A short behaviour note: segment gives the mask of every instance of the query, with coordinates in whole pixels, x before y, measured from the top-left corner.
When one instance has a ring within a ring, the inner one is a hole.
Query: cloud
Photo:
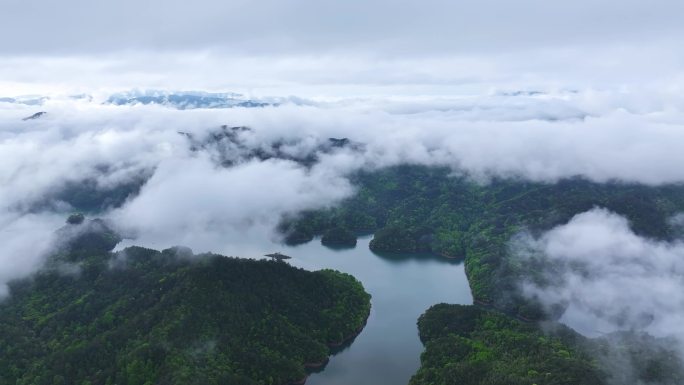
[[[355,47],[337,52],[322,52],[232,53],[222,49],[200,48],[167,51],[150,49],[84,53],[52,54],[42,51],[31,54],[13,54],[0,51],[0,85],[7,96],[28,93],[106,93],[135,88],[226,90],[242,93],[250,97],[269,95],[334,98],[360,96],[461,96],[485,93],[496,89],[540,89],[544,90],[597,88],[604,90],[646,86],[663,90],[682,90],[684,54],[676,45],[684,34],[672,34],[664,41],[646,41],[626,40],[620,43],[601,45],[556,45],[511,51],[465,52],[417,54],[408,49],[401,55],[382,55],[379,51],[383,45],[366,52]]]
[[[524,284],[524,292],[549,306],[558,303],[568,304],[561,321],[586,335],[596,336],[617,330],[642,330],[659,337],[675,337],[684,344],[684,332],[680,326],[684,319],[684,243],[680,240],[670,242],[653,240],[636,235],[630,228],[627,219],[604,209],[597,208],[577,215],[567,223],[554,228],[535,239],[528,237],[515,240],[525,244],[527,251],[519,255],[523,258],[535,256],[546,259],[549,270],[537,273],[546,274],[547,284],[541,285],[528,282]]]
[[[670,165],[684,162],[678,143],[684,140],[680,129],[684,116],[678,97],[669,90],[642,88],[633,90],[598,91],[591,89],[570,91],[493,93],[451,97],[417,96],[330,98],[309,98],[304,105],[289,101],[277,107],[180,110],[153,105],[117,106],[100,104],[101,99],[52,97],[39,106],[2,102],[0,108],[0,213],[6,219],[0,229],[11,228],[27,214],[35,221],[43,214],[52,225],[54,212],[63,215],[71,210],[68,197],[56,193],[66,187],[88,182],[98,192],[150,178],[137,195],[129,198],[121,207],[103,212],[148,246],[163,247],[184,243],[199,251],[218,250],[232,239],[272,236],[273,226],[281,215],[332,205],[354,192],[347,175],[361,169],[372,169],[404,163],[446,166],[482,179],[494,175],[549,182],[578,175],[600,182],[618,180],[650,184],[684,182],[684,171]],[[239,133],[239,147],[222,142],[192,151],[194,144],[178,132],[189,133],[198,141],[212,140],[223,125],[252,127]],[[321,150],[329,138],[346,138],[360,145],[333,151]],[[45,238],[44,230],[33,232],[25,225],[25,250],[30,250],[31,240]],[[37,120],[21,121],[39,109],[49,112]],[[301,164],[292,159],[314,156],[314,164]],[[220,159],[231,159],[235,167],[221,167]],[[276,147],[281,157],[263,157]],[[13,258],[10,251],[0,251],[3,261]]]
[[[0,300],[4,299],[9,293],[8,282],[15,279],[27,277],[40,268],[53,243],[53,231],[63,223],[63,218],[57,215],[45,214],[40,215],[32,214],[15,215],[3,211],[0,215],[0,238],[2,242],[2,249],[0,253]]]
[[[664,384],[678,381],[665,379],[678,377],[684,352],[684,331],[681,326],[684,319],[684,240],[662,241],[641,237],[633,232],[627,219],[603,208],[595,208],[572,218],[568,223],[556,227],[535,238],[523,232],[511,240],[511,249],[522,263],[534,261],[535,270],[528,271],[527,278],[521,282],[522,293],[551,309],[565,308],[560,321],[588,337],[599,337],[590,351],[611,376],[610,383],[618,384],[656,382],[649,377],[662,377]],[[651,368],[654,364],[668,366],[654,373]],[[676,224],[681,219],[676,216],[671,223]]]
[[[253,236],[255,232],[266,239],[272,236],[271,232],[283,215],[296,213],[302,210],[320,208],[330,205],[351,194],[352,188],[349,182],[343,175],[316,167],[307,170],[289,161],[274,160],[264,161],[252,161],[229,168],[218,167],[205,156],[201,155],[196,158],[170,160],[160,164],[154,175],[146,184],[138,197],[122,208],[112,213],[112,218],[122,227],[131,229],[140,236],[135,242],[167,248],[171,239],[174,244],[181,244],[208,251],[208,246],[224,247],[232,240]]]
[[[194,2],[150,0],[144,3],[128,0],[96,5],[82,0],[70,0],[54,3],[35,0],[5,0],[0,25],[0,76],[3,92],[97,92],[137,87],[230,90],[259,96],[266,94],[338,97],[365,95],[467,95],[500,88],[599,88],[648,85],[665,89],[682,80],[684,53],[679,48],[684,32],[680,19],[684,6],[677,0],[660,0],[647,4],[637,0],[592,2],[585,0],[553,4],[537,0],[510,2],[499,0],[452,2],[440,0],[391,2],[386,0],[340,2],[294,0],[261,2],[205,0]]]
[[[34,0],[10,0],[5,2],[3,14],[0,18],[0,35],[13,37],[1,40],[0,51],[24,53],[47,52],[108,52],[127,49],[180,50],[197,47],[215,47],[240,52],[317,52],[333,50],[402,53],[518,50],[531,47],[569,45],[591,41],[614,43],[626,39],[650,41],[662,36],[681,34],[683,28],[678,17],[684,8],[677,0],[658,0],[653,4],[646,4],[637,0],[592,2],[587,0],[553,4],[538,0],[524,0],[513,4],[505,1],[453,2],[439,0],[394,2],[386,0],[339,2],[330,0],[318,1],[292,0],[286,1],[266,0],[257,4],[243,0],[227,2],[216,0],[201,0],[191,4],[178,0],[166,1],[154,0],[143,3],[129,0],[97,5],[81,0],[67,0],[58,4]]]

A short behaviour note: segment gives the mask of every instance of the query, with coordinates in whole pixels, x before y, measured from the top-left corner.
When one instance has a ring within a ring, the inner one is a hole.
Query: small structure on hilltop
[[[277,253],[265,254],[265,256],[274,259],[272,260],[280,261],[288,259],[291,259],[291,257],[283,254],[279,252],[275,252]]]

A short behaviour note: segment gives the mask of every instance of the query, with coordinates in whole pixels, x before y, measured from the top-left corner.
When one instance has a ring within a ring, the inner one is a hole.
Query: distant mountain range
[[[238,93],[218,93],[195,91],[173,91],[151,90],[135,90],[110,95],[101,104],[122,105],[149,105],[154,104],[179,109],[214,108],[231,108],[238,107],[253,108],[271,106],[276,106],[292,99],[274,98],[258,99],[250,98]],[[0,103],[9,103],[36,106],[42,105],[52,97],[35,95],[13,97],[0,97]],[[69,95],[67,99],[93,101],[93,96],[85,94]]]
[[[0,103],[11,103],[15,104],[34,105],[42,105],[46,99],[50,99],[48,97],[36,95],[24,95],[26,96],[10,97],[0,97]]]
[[[110,96],[105,103],[116,105],[157,104],[180,109],[209,108],[222,108],[245,107],[249,108],[270,106],[279,104],[277,102],[246,98],[242,95],[237,93],[215,93],[191,91],[181,91],[175,92],[152,90],[136,91],[115,94]]]

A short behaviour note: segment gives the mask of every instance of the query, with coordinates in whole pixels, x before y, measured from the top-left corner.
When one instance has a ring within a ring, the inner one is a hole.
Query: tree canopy
[[[70,237],[40,273],[30,279],[11,283],[11,296],[0,304],[0,383],[21,385],[96,384],[140,385],[153,384],[268,384],[285,385],[305,378],[305,364],[325,362],[330,352],[328,345],[338,343],[360,331],[369,313],[370,297],[352,276],[332,270],[310,272],[279,262],[233,258],[212,254],[194,255],[188,248],[173,248],[161,251],[132,246],[114,254],[110,251],[114,244],[106,224],[90,221],[60,230],[59,234]]]

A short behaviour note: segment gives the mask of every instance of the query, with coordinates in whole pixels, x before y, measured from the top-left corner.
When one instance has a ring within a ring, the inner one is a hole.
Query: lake
[[[365,329],[347,346],[341,347],[320,372],[310,374],[306,385],[406,385],[419,366],[419,360],[423,347],[419,339],[416,322],[419,316],[432,305],[440,303],[472,304],[472,297],[462,262],[430,254],[374,254],[368,247],[372,235],[360,237],[355,248],[333,249],[321,245],[319,238],[303,245],[289,246],[247,234],[240,241],[231,240],[228,244],[220,242],[206,246],[211,250],[227,255],[260,258],[265,254],[279,251],[291,257],[286,263],[309,270],[334,269],[351,274],[363,283],[364,288],[372,295],[372,309]],[[154,242],[135,240],[125,240],[117,246],[117,250],[133,244],[143,244],[148,247],[160,249],[169,246],[166,241]]]
[[[359,336],[347,347],[333,356],[327,366],[320,373],[312,373],[306,385],[406,385],[419,366],[419,358],[423,348],[418,336],[416,321],[429,306],[442,302],[464,304],[472,304],[472,298],[462,263],[430,254],[400,254],[378,255],[370,251],[368,246],[372,236],[360,237],[355,249],[331,249],[321,245],[319,239],[294,247],[278,246],[280,251],[292,257],[288,262],[292,265],[311,270],[327,268],[334,269],[354,275],[372,296],[372,310],[366,326]]]

